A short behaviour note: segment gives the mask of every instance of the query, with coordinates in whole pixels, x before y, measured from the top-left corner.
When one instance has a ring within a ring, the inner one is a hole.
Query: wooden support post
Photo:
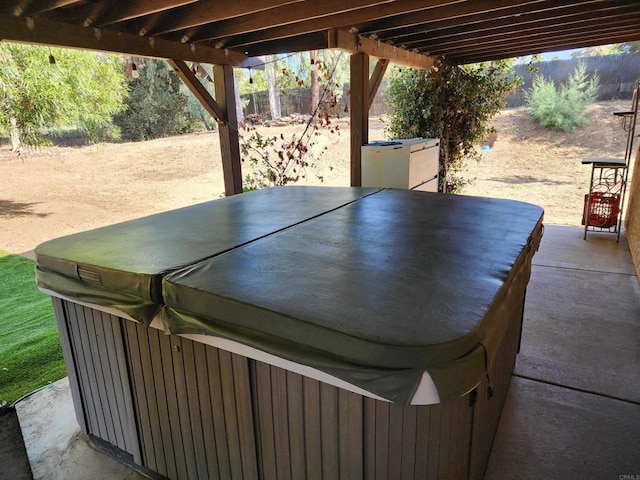
[[[214,75],[215,95],[217,103],[225,114],[226,122],[219,123],[219,131],[225,188],[225,194],[229,196],[240,193],[242,193],[242,178],[240,154],[238,129],[237,116],[235,102],[233,71],[232,67],[227,65],[214,65]]]
[[[353,53],[350,58],[350,114],[351,120],[350,124],[351,140],[351,186],[361,186],[361,147],[368,142],[368,117],[369,95],[369,55],[361,53]]]

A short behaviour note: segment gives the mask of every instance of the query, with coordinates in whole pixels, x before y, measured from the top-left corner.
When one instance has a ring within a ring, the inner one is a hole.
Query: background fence
[[[633,87],[636,80],[640,79],[640,53],[602,56],[540,62],[531,65],[537,69],[537,73],[530,74],[525,64],[514,65],[514,73],[524,78],[521,88],[509,93],[506,98],[508,108],[524,106],[524,92],[531,88],[534,75],[539,74],[551,79],[557,84],[565,82],[578,64],[585,63],[589,74],[598,73],[600,78],[598,101],[618,99],[631,99]],[[310,107],[311,96],[309,88],[302,87],[280,92],[282,117],[293,114],[311,114]],[[265,90],[241,96],[244,106],[245,115],[258,114],[268,116],[270,112],[268,94]],[[372,117],[390,112],[385,97],[387,82],[384,78],[369,112]],[[345,84],[337,99],[338,103],[332,114],[339,116],[348,116],[349,94],[349,85]]]
[[[551,79],[557,84],[565,82],[579,64],[585,63],[588,74],[598,73],[600,78],[600,87],[597,101],[602,101],[618,99],[631,99],[634,84],[636,80],[640,79],[640,54],[622,54],[617,55],[586,57],[564,60],[556,60],[532,64],[538,70],[533,75],[527,71],[527,65],[519,64],[514,67],[515,74],[523,77],[523,83],[520,88],[511,92],[507,96],[507,108],[525,106],[524,95],[525,91],[531,88],[533,79],[536,74],[542,75],[546,78]]]

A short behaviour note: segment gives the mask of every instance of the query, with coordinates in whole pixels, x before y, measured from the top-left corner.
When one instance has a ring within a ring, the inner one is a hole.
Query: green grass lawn
[[[12,403],[23,395],[67,375],[63,359],[61,346],[50,298],[37,289],[34,278],[34,262],[23,257],[0,251],[0,402]]]

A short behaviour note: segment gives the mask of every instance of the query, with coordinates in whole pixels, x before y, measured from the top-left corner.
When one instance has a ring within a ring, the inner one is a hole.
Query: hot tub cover
[[[163,281],[165,329],[171,333],[199,333],[220,335],[329,373],[395,402],[409,404],[424,370],[430,372],[442,401],[467,392],[480,382],[509,323],[522,312],[522,302],[530,274],[531,258],[542,237],[542,208],[516,201],[393,190],[383,190],[319,217],[170,274]]]
[[[362,188],[294,187],[280,187],[233,196],[117,224],[44,242],[36,248],[36,278],[38,287],[75,300],[115,308],[144,323],[150,323],[162,303],[161,280],[166,273],[216,255],[350,203],[377,190]]]

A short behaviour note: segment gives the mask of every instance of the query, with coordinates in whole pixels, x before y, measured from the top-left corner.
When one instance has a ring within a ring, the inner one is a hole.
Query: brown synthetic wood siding
[[[472,408],[469,403],[469,397],[465,396],[442,405],[408,406],[404,407],[366,398],[364,403],[365,469],[365,478],[374,480],[395,478],[400,479],[466,479],[467,476],[471,429]]]
[[[258,479],[251,405],[248,359],[176,336],[168,336],[157,330],[132,322],[126,322],[127,344],[132,360],[132,374],[137,415],[140,420],[140,435],[144,453],[143,465],[171,479]]]
[[[74,352],[71,341],[71,334],[67,324],[68,320],[66,310],[67,306],[59,298],[51,297],[59,331],[59,333],[69,380],[73,403],[77,421],[83,433],[88,433],[87,420],[85,416],[85,408],[83,402],[79,383],[80,379],[78,367],[76,366],[77,358]]]
[[[477,389],[478,395],[474,415],[472,445],[471,466],[469,478],[473,480],[482,478],[486,469],[489,456],[498,425],[514,367],[520,341],[520,334],[522,326],[521,319],[523,303],[518,303],[511,314],[512,319],[509,323],[500,347],[496,352],[496,356],[489,371],[489,377],[484,379]],[[489,396],[489,379],[493,393]]]
[[[72,354],[74,369],[78,380],[71,383],[74,398],[80,398],[83,410],[86,423],[86,433],[102,438],[122,450],[131,454],[134,458],[139,457],[139,448],[137,443],[126,363],[124,356],[121,326],[121,319],[96,310],[72,303],[56,300],[59,304],[55,311],[64,311],[65,317],[66,342]]]
[[[137,464],[170,479],[372,479],[481,479],[487,462],[516,357],[520,338],[522,303],[503,313],[508,325],[487,378],[471,393],[442,405],[402,406],[371,399],[285,370],[145,326],[69,302],[54,301],[70,375],[74,402],[80,406],[78,418],[85,421],[86,432],[130,453]],[[489,377],[494,393],[488,396]]]
[[[363,479],[362,440],[363,397],[327,384],[275,367],[260,362],[252,361],[255,407],[258,430],[258,446],[261,476],[264,480],[279,479]]]

